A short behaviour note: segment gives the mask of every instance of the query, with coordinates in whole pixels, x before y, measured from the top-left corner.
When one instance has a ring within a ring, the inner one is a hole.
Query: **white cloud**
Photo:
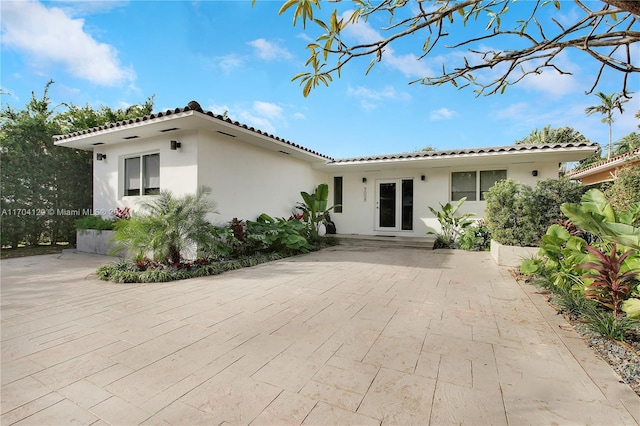
[[[569,59],[566,52],[561,52],[553,61],[559,69],[572,74],[562,74],[552,68],[544,68],[541,74],[529,74],[517,85],[524,88],[546,93],[555,96],[560,96],[573,93],[579,90],[579,84],[575,76],[580,74],[580,67]],[[543,60],[536,61],[531,61],[524,66],[526,71],[532,70],[537,66],[543,65]]]
[[[290,59],[292,56],[290,52],[285,48],[280,47],[276,43],[268,41],[262,38],[251,41],[247,43],[255,49],[256,55],[260,58],[267,61],[276,60],[283,60]]]
[[[275,134],[276,132],[275,126],[272,123],[268,118],[257,116],[250,111],[244,110],[239,112],[240,121],[246,124],[254,127],[268,133]]]
[[[250,107],[243,105],[236,105],[230,106],[226,104],[210,103],[207,108],[214,113],[222,115],[226,112],[228,117],[268,133],[276,134],[276,125],[281,125],[286,126],[287,122],[285,116],[283,108],[276,104],[262,101],[254,101]],[[294,119],[306,118],[300,113],[294,115]]]
[[[314,40],[306,34],[304,33],[299,33],[296,37],[301,39],[307,42],[313,42]]]
[[[361,86],[355,88],[349,87],[348,90],[348,95],[363,99],[372,100],[380,100],[394,98],[398,95],[396,91],[392,86],[387,86],[381,90],[376,90],[368,88]]]
[[[516,119],[521,119],[523,115],[525,115],[529,108],[529,104],[522,102],[518,103],[512,104],[505,108],[500,109],[495,112],[494,116],[499,119],[509,119],[507,120]]]
[[[230,111],[230,107],[228,105],[224,104],[223,105],[217,104],[210,104],[206,109],[214,113],[215,114],[222,115],[229,112]]]
[[[121,66],[118,59],[118,52],[113,46],[99,42],[84,30],[84,19],[73,19],[62,10],[56,7],[48,8],[38,2],[28,1],[18,1],[14,2],[2,2],[2,44],[8,47],[27,52],[40,64],[53,63],[63,64],[69,72],[75,76],[99,85],[114,86],[136,80],[133,69]]]
[[[255,101],[253,104],[253,109],[256,113],[269,119],[273,119],[282,120],[283,118],[282,114],[284,110],[279,106],[273,103],[264,102],[260,101]]]
[[[431,69],[427,66],[425,62],[418,60],[417,56],[413,54],[397,55],[395,53],[391,47],[387,47],[383,56],[383,62],[403,73],[406,77],[413,78],[421,78],[431,76],[434,74]]]
[[[301,112],[289,112],[295,111],[296,105],[279,105],[275,103],[255,100],[249,105],[246,103],[238,103],[231,105],[211,101],[205,109],[217,114],[223,115],[226,112],[229,118],[240,122],[272,134],[277,134],[279,128],[288,127],[288,120],[305,120],[308,118]]]
[[[430,120],[435,121],[444,120],[448,120],[458,115],[456,111],[448,109],[444,107],[439,109],[438,109],[431,112],[430,116]]]
[[[391,46],[387,45],[384,49],[382,57],[382,63],[403,73],[406,77],[413,78],[420,78],[434,75],[432,71],[425,62],[418,60],[417,56],[413,54],[397,54]],[[362,21],[358,21],[346,27],[344,33],[347,37],[351,37],[355,39],[356,43],[363,44],[376,42],[382,39],[382,35],[367,22]],[[342,19],[348,20],[353,11],[347,11],[342,14]]]
[[[397,99],[407,100],[410,98],[408,94],[404,93],[399,93],[391,86],[385,86],[382,90],[377,90],[361,86],[357,86],[356,88],[349,86],[347,90],[347,95],[359,99],[362,107],[366,110],[370,110],[374,109],[382,102],[386,100]]]
[[[230,72],[234,70],[243,66],[244,62],[243,58],[236,54],[230,54],[214,58],[213,59],[214,63],[226,72]]]
[[[128,1],[112,0],[102,0],[80,1],[75,0],[65,1],[59,1],[56,2],[57,7],[63,10],[68,16],[80,16],[108,12],[116,8],[127,6],[129,2]]]

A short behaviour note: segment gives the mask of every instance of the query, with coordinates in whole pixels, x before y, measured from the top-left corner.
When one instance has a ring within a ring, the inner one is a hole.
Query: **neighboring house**
[[[594,164],[584,169],[573,171],[567,174],[567,178],[574,180],[580,180],[583,185],[593,185],[599,183],[615,180],[617,171],[621,168],[632,165],[640,168],[640,148],[631,151]]]
[[[340,234],[424,236],[427,231],[439,231],[438,222],[427,208],[468,197],[461,210],[483,217],[485,206],[483,195],[497,180],[509,178],[531,185],[541,179],[558,177],[559,163],[582,160],[600,149],[596,143],[537,145],[524,145],[423,152],[342,159],[335,159],[213,113],[203,111],[195,101],[186,107],[55,137],[55,145],[94,151],[94,214],[106,215],[116,207],[130,206],[135,212],[137,200],[166,189],[178,195],[195,192],[199,186],[210,186],[219,213],[213,220],[222,224],[235,217],[253,220],[261,213],[288,218],[295,204],[301,200],[300,191],[312,192],[319,183],[328,183],[330,187],[330,203],[342,205],[331,216]]]

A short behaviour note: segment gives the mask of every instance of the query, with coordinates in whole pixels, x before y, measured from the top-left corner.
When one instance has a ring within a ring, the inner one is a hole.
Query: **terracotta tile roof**
[[[135,124],[149,122],[173,115],[194,111],[266,137],[314,155],[318,156],[327,160],[327,164],[338,164],[374,161],[413,159],[436,157],[446,157],[475,156],[485,154],[494,154],[537,151],[553,151],[559,149],[592,147],[595,149],[600,147],[597,143],[577,143],[530,145],[525,144],[479,148],[448,150],[426,151],[370,156],[335,159],[292,142],[239,122],[222,115],[215,114],[210,111],[203,110],[198,102],[192,101],[183,108],[177,108],[156,113],[141,117],[129,119],[63,135],[57,135],[53,136],[54,143],[99,132]]]
[[[124,120],[118,122],[105,124],[105,125],[96,127],[63,135],[57,135],[53,136],[54,142],[62,141],[72,138],[84,135],[88,135],[100,131],[115,129],[128,125],[139,123],[150,122],[156,119],[190,111],[195,111],[247,130],[254,132],[293,147],[324,158],[330,161],[334,160],[333,158],[279,137],[231,119],[222,115],[211,113],[213,112],[203,110],[198,102],[192,100],[186,107],[155,113],[146,116]]]
[[[590,171],[594,171],[597,169],[607,169],[609,164],[612,168],[619,164],[622,161],[640,154],[640,148],[636,149],[628,152],[597,163],[595,163],[585,168],[571,171],[566,176],[571,177],[579,174],[582,175],[588,175]]]
[[[473,156],[481,154],[491,154],[538,151],[552,151],[558,149],[591,147],[598,150],[599,144],[592,142],[587,143],[567,143],[531,145],[522,144],[514,145],[464,149],[428,151],[423,151],[406,153],[371,156],[357,157],[333,160],[333,163],[353,163],[371,161],[395,160],[437,157],[460,156]]]

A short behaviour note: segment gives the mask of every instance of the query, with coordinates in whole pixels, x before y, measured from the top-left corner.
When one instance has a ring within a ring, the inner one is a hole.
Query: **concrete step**
[[[412,248],[432,250],[435,240],[434,238],[414,237],[390,236],[372,235],[374,236],[364,235],[342,234],[338,234],[334,236],[341,242],[339,244],[360,247],[400,248]]]

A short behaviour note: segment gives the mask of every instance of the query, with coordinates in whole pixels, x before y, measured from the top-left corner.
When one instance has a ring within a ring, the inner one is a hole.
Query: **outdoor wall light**
[[[362,180],[363,183],[366,183],[367,182],[367,178],[365,177],[363,177]]]
[[[538,170],[533,170],[532,172],[532,176],[534,176],[534,177],[538,176]]]
[[[97,153],[96,156],[97,161],[101,161],[106,160],[107,156],[106,154],[101,153]]]
[[[181,142],[175,141],[176,140],[171,140],[171,150],[178,150],[176,149],[181,148]]]
[[[426,180],[426,176],[425,175],[421,175],[420,179],[422,180],[420,181],[425,181]]]

